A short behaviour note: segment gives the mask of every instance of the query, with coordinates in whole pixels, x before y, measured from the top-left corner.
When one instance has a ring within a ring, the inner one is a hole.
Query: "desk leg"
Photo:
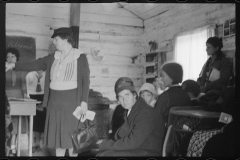
[[[29,142],[28,146],[29,150],[29,156],[32,157],[32,141],[33,137],[32,139],[33,135],[33,117],[31,114],[30,119],[29,133],[29,141],[27,142]]]
[[[19,158],[20,154],[20,149],[21,151],[20,146],[21,130],[21,123],[22,125],[21,120],[21,116],[19,116],[19,120],[18,129],[17,144],[17,155]]]

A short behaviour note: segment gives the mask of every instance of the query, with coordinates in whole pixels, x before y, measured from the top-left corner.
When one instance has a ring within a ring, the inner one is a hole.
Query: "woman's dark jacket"
[[[232,75],[231,63],[221,51],[218,52],[220,53],[215,53],[218,55],[212,64],[211,63],[212,59],[211,57],[209,58],[208,59],[204,65],[197,81],[200,85],[200,86],[204,86],[204,92],[206,92],[212,89],[222,88],[221,87],[222,85],[226,86],[229,84],[230,78]],[[209,80],[209,76],[207,76],[207,71],[209,70],[211,75],[212,68],[215,68],[220,71],[220,78],[217,80],[210,82]]]
[[[160,135],[161,133],[161,137],[160,141],[161,145],[160,150],[162,151],[165,135],[167,128],[170,124],[166,124],[168,123],[169,111],[171,107],[182,106],[190,106],[190,98],[188,94],[183,90],[181,86],[172,86],[174,87],[170,87],[167,91],[165,91],[159,96],[157,101],[155,105],[155,111],[158,115],[163,121],[163,123],[159,123],[160,128],[161,130]]]

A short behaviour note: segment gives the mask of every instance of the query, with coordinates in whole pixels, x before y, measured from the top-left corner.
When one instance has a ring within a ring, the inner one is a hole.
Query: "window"
[[[197,80],[197,77],[198,78],[202,68],[208,57],[206,51],[206,42],[209,37],[213,37],[214,35],[214,27],[210,26],[206,26],[192,31],[182,33],[177,35],[175,39],[174,53],[174,57],[175,61],[181,64],[183,68],[183,81],[188,79]]]
[[[235,18],[230,19],[226,20],[224,24],[224,28],[223,33],[224,37],[228,37],[228,36],[236,34],[235,33]]]

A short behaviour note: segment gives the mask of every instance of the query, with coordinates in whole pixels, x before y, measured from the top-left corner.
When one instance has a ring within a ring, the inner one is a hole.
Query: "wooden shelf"
[[[145,80],[147,78],[154,78],[158,75],[154,74],[146,74],[145,76]]]
[[[147,78],[143,79],[145,80],[145,82],[149,83],[153,83],[155,81],[155,77],[151,77],[153,78]]]
[[[156,64],[156,62],[146,62],[145,65],[145,67],[151,66],[155,66]]]
[[[150,53],[146,53],[146,59],[145,57],[146,61],[144,67],[144,84],[145,82],[152,83],[155,81],[155,77],[157,77],[159,73],[158,74],[159,70],[159,69],[161,66],[166,60],[166,52],[148,52]],[[164,62],[161,61],[164,60]]]

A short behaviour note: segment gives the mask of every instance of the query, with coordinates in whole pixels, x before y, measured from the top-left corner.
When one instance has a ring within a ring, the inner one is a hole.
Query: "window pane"
[[[208,38],[213,36],[213,32],[212,30],[210,31],[207,27],[200,30],[200,29],[177,36],[175,40],[175,47],[174,49],[175,61],[181,64],[183,68],[184,75],[183,76],[183,81],[189,79],[197,80],[197,78],[198,78],[202,68],[208,57],[207,58],[206,47],[206,42]]]

